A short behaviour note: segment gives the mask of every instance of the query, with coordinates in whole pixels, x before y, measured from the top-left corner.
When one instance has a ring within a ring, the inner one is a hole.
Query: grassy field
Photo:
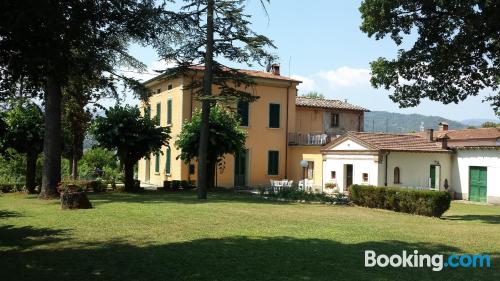
[[[423,217],[367,208],[308,204],[280,203],[223,193],[211,194],[206,203],[196,201],[194,193],[156,193],[136,194],[108,193],[89,196],[95,209],[72,211],[61,211],[58,201],[43,201],[21,194],[0,195],[0,280],[255,280],[486,280],[500,280],[500,207],[455,203],[442,219]],[[440,273],[429,269],[389,268],[364,268],[364,250],[370,250],[389,255],[418,249],[420,253],[486,253],[492,255],[492,268],[443,269]]]

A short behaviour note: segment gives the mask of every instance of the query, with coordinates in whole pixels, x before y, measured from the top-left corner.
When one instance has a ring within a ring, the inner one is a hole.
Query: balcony
[[[332,135],[325,133],[289,133],[288,136],[288,144],[291,146],[321,146],[326,144],[330,142],[332,138],[336,138],[336,135]]]

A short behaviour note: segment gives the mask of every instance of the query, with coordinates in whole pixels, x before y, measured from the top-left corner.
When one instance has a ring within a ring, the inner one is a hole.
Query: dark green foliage
[[[43,148],[44,130],[44,117],[42,111],[35,103],[23,100],[9,104],[9,110],[3,114],[5,119],[5,131],[3,141],[3,149],[10,148],[21,154],[25,155],[26,162],[25,171],[25,185],[29,193],[34,193],[36,185],[36,175],[37,159]],[[4,150],[4,155],[8,156],[5,152],[9,150]]]
[[[186,180],[181,180],[180,185],[181,188],[184,189],[189,189],[190,187],[190,185],[188,181]]]
[[[179,188],[181,187],[181,181],[177,180],[173,180],[171,183],[172,190],[176,191],[180,189]]]
[[[433,217],[439,217],[450,208],[451,199],[448,193],[443,191],[419,190],[405,189],[394,187],[379,187],[369,186],[353,185],[350,189],[350,197],[353,202],[361,206],[391,210],[398,212],[402,212]]]
[[[215,169],[216,164],[221,170],[224,166],[224,155],[229,154],[234,154],[245,149],[246,133],[240,126],[240,122],[233,112],[220,105],[211,108],[209,123],[209,138],[208,161],[212,163],[211,170]],[[184,124],[175,144],[182,151],[178,157],[187,164],[192,160],[197,158],[199,149],[199,143],[201,123],[201,111],[196,111],[193,116],[191,121]],[[211,172],[210,183],[214,182],[215,174]]]
[[[105,116],[96,119],[92,129],[92,133],[101,146],[107,149],[115,150],[119,159],[125,170],[125,191],[134,191],[133,176],[133,169],[135,164],[143,157],[149,157],[151,153],[161,153],[161,147],[168,145],[170,137],[170,129],[167,127],[157,127],[154,121],[146,117],[142,117],[138,108],[127,106],[124,107],[116,106],[106,110]]]
[[[469,0],[430,1],[424,0],[363,0],[360,9],[362,20],[361,31],[378,40],[388,36],[399,46],[406,40],[414,41],[410,34],[418,34],[412,48],[399,50],[396,59],[381,58],[371,63],[372,76],[371,81],[372,85],[377,88],[394,89],[390,97],[402,107],[417,106],[421,100],[427,98],[447,104],[460,102],[471,96],[477,96],[482,89],[491,88],[496,92],[500,84],[500,26],[498,18],[500,11],[499,1]],[[500,93],[497,92],[488,97],[497,115],[500,115]]]
[[[163,190],[166,191],[171,189],[172,187],[172,182],[170,181],[164,181],[163,184]]]
[[[481,127],[484,128],[500,128],[500,123],[490,122],[485,122],[481,124]]]

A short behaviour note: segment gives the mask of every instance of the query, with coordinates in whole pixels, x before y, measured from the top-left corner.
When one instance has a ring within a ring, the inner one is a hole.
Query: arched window
[[[399,167],[395,167],[394,170],[394,184],[400,184],[400,169]]]

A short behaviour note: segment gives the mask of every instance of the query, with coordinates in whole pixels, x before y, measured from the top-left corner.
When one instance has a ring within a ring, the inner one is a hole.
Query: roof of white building
[[[365,147],[370,150],[378,150],[410,152],[450,152],[450,150],[441,148],[441,143],[431,141],[415,135],[379,133],[359,132],[348,132],[347,134],[324,146],[323,150],[329,150],[339,144],[348,139],[349,139]]]
[[[301,97],[296,97],[296,107],[309,107],[318,108],[335,109],[346,110],[363,111],[368,112],[369,110],[362,107],[338,100],[322,99],[311,98]]]

